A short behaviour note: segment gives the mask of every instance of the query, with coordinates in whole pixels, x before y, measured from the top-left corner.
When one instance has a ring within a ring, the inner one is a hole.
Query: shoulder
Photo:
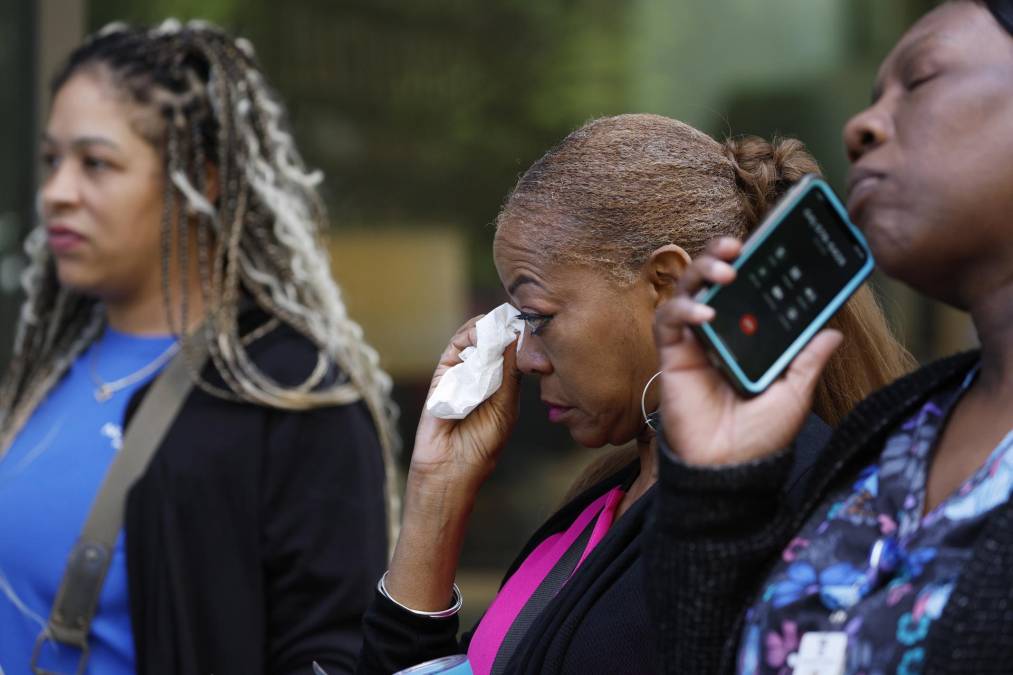
[[[794,440],[794,455],[792,469],[785,487],[789,499],[795,504],[805,493],[807,475],[815,468],[822,453],[833,432],[830,426],[814,413],[810,413],[801,430]]]
[[[258,311],[256,316],[242,323],[253,325],[242,333],[249,334],[267,327],[267,332],[253,340],[246,347],[248,357],[261,372],[282,386],[297,386],[306,380],[318,366],[321,359],[325,359],[328,372],[325,382],[333,382],[339,375],[336,363],[307,337],[288,324],[272,318]]]
[[[943,358],[927,364],[890,384],[874,392],[860,402],[840,423],[835,438],[859,432],[867,432],[871,429],[886,429],[892,426],[898,415],[902,415],[934,393],[942,389],[958,385],[960,381],[980,359],[980,350],[972,350]]]
[[[941,388],[949,386],[955,381],[965,376],[980,360],[981,355],[980,350],[974,349],[938,359],[921,367],[880,390],[880,392],[893,391],[898,391],[906,393],[931,393]],[[870,398],[877,396],[873,394]]]
[[[579,493],[548,518],[542,526],[533,533],[508,570],[504,578],[509,578],[540,543],[550,536],[566,530],[591,503],[615,487],[626,484],[635,478],[639,469],[639,461],[634,461]],[[639,500],[646,505],[653,497],[653,490]]]
[[[813,471],[805,478],[812,489],[806,488],[807,502],[814,497],[824,497],[838,481],[849,480],[877,456],[890,434],[929,397],[944,389],[957,386],[980,358],[980,351],[969,351],[941,359],[928,364],[871,394],[859,403],[841,422],[819,455],[819,461],[811,465]]]

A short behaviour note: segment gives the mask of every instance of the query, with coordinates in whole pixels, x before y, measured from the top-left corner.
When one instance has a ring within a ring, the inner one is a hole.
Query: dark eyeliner
[[[531,330],[532,335],[539,335],[553,317],[549,315],[519,311],[518,316],[521,320],[525,321]]]

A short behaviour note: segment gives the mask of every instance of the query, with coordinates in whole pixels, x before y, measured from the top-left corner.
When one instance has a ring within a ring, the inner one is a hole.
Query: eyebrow
[[[904,47],[897,55],[893,62],[902,68],[907,66],[907,64],[918,50],[922,48],[925,43],[936,41],[939,36],[935,33],[926,33]],[[877,77],[872,88],[870,98],[873,104],[877,102],[882,95],[884,85],[881,77]]]
[[[511,283],[507,290],[509,295],[513,295],[518,288],[523,285],[529,283],[534,284],[544,289],[544,286],[536,279],[530,276],[522,274]]]
[[[75,149],[79,149],[90,146],[97,145],[105,146],[115,150],[120,150],[119,145],[107,138],[99,136],[82,136],[72,140],[70,146]],[[44,133],[41,138],[42,142],[48,144],[59,145],[59,143],[49,135]]]

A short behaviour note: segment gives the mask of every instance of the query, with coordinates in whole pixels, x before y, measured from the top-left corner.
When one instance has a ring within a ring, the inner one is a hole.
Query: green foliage
[[[268,76],[288,105],[298,140],[310,163],[325,170],[325,193],[336,227],[456,225],[469,235],[472,281],[489,288],[499,285],[491,261],[492,220],[519,173],[572,129],[591,118],[622,112],[655,112],[680,118],[719,136],[731,132],[799,134],[815,150],[838,181],[844,170],[838,126],[859,103],[873,63],[911,17],[932,0],[768,0],[760,4],[749,0],[459,0],[243,0],[90,0],[90,21],[93,29],[113,19],[152,23],[168,16],[209,19],[251,39]]]
[[[198,18],[210,21],[223,26],[233,26],[243,4],[240,0],[148,0],[144,3],[133,0],[96,0],[87,4],[89,12],[88,18],[90,26],[94,29],[113,21],[124,21],[129,23],[146,24],[157,23],[168,17],[174,17],[183,20]]]

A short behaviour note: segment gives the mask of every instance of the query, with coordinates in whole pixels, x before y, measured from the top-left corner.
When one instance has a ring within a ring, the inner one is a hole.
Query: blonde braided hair
[[[163,293],[170,325],[177,335],[188,325],[189,300],[185,283],[181,292],[182,326],[175,325],[169,286],[169,243],[174,235],[180,243],[179,268],[188,270],[187,239],[195,222],[203,304],[208,310],[204,327],[211,361],[226,385],[223,389],[204,380],[190,356],[192,377],[198,386],[217,396],[291,411],[363,401],[373,417],[384,451],[392,523],[396,521],[393,453],[398,443],[390,378],[380,367],[377,352],[364,342],[361,327],[349,318],[321,239],[329,224],[317,188],[321,175],[308,170],[286,125],[284,108],[263,79],[250,44],[204,22],[166,21],[151,30],[113,23],[92,36],[73,53],[53,81],[54,93],[76,73],[88,68],[103,72],[132,103],[156,113],[137,130],[163,152],[165,189],[162,225]],[[80,354],[101,332],[104,320],[100,301],[60,287],[42,224],[33,231],[25,244],[30,263],[22,279],[25,292],[11,363],[0,387],[0,452],[5,451],[34,409]],[[317,368],[298,386],[283,386],[262,372],[249,356],[238,326],[240,299],[246,293],[276,321],[283,321],[313,342],[318,350]],[[205,196],[208,163],[218,172],[219,196],[213,205]],[[337,381],[324,380],[334,365],[341,372]],[[191,341],[184,339],[184,354],[192,353]]]

